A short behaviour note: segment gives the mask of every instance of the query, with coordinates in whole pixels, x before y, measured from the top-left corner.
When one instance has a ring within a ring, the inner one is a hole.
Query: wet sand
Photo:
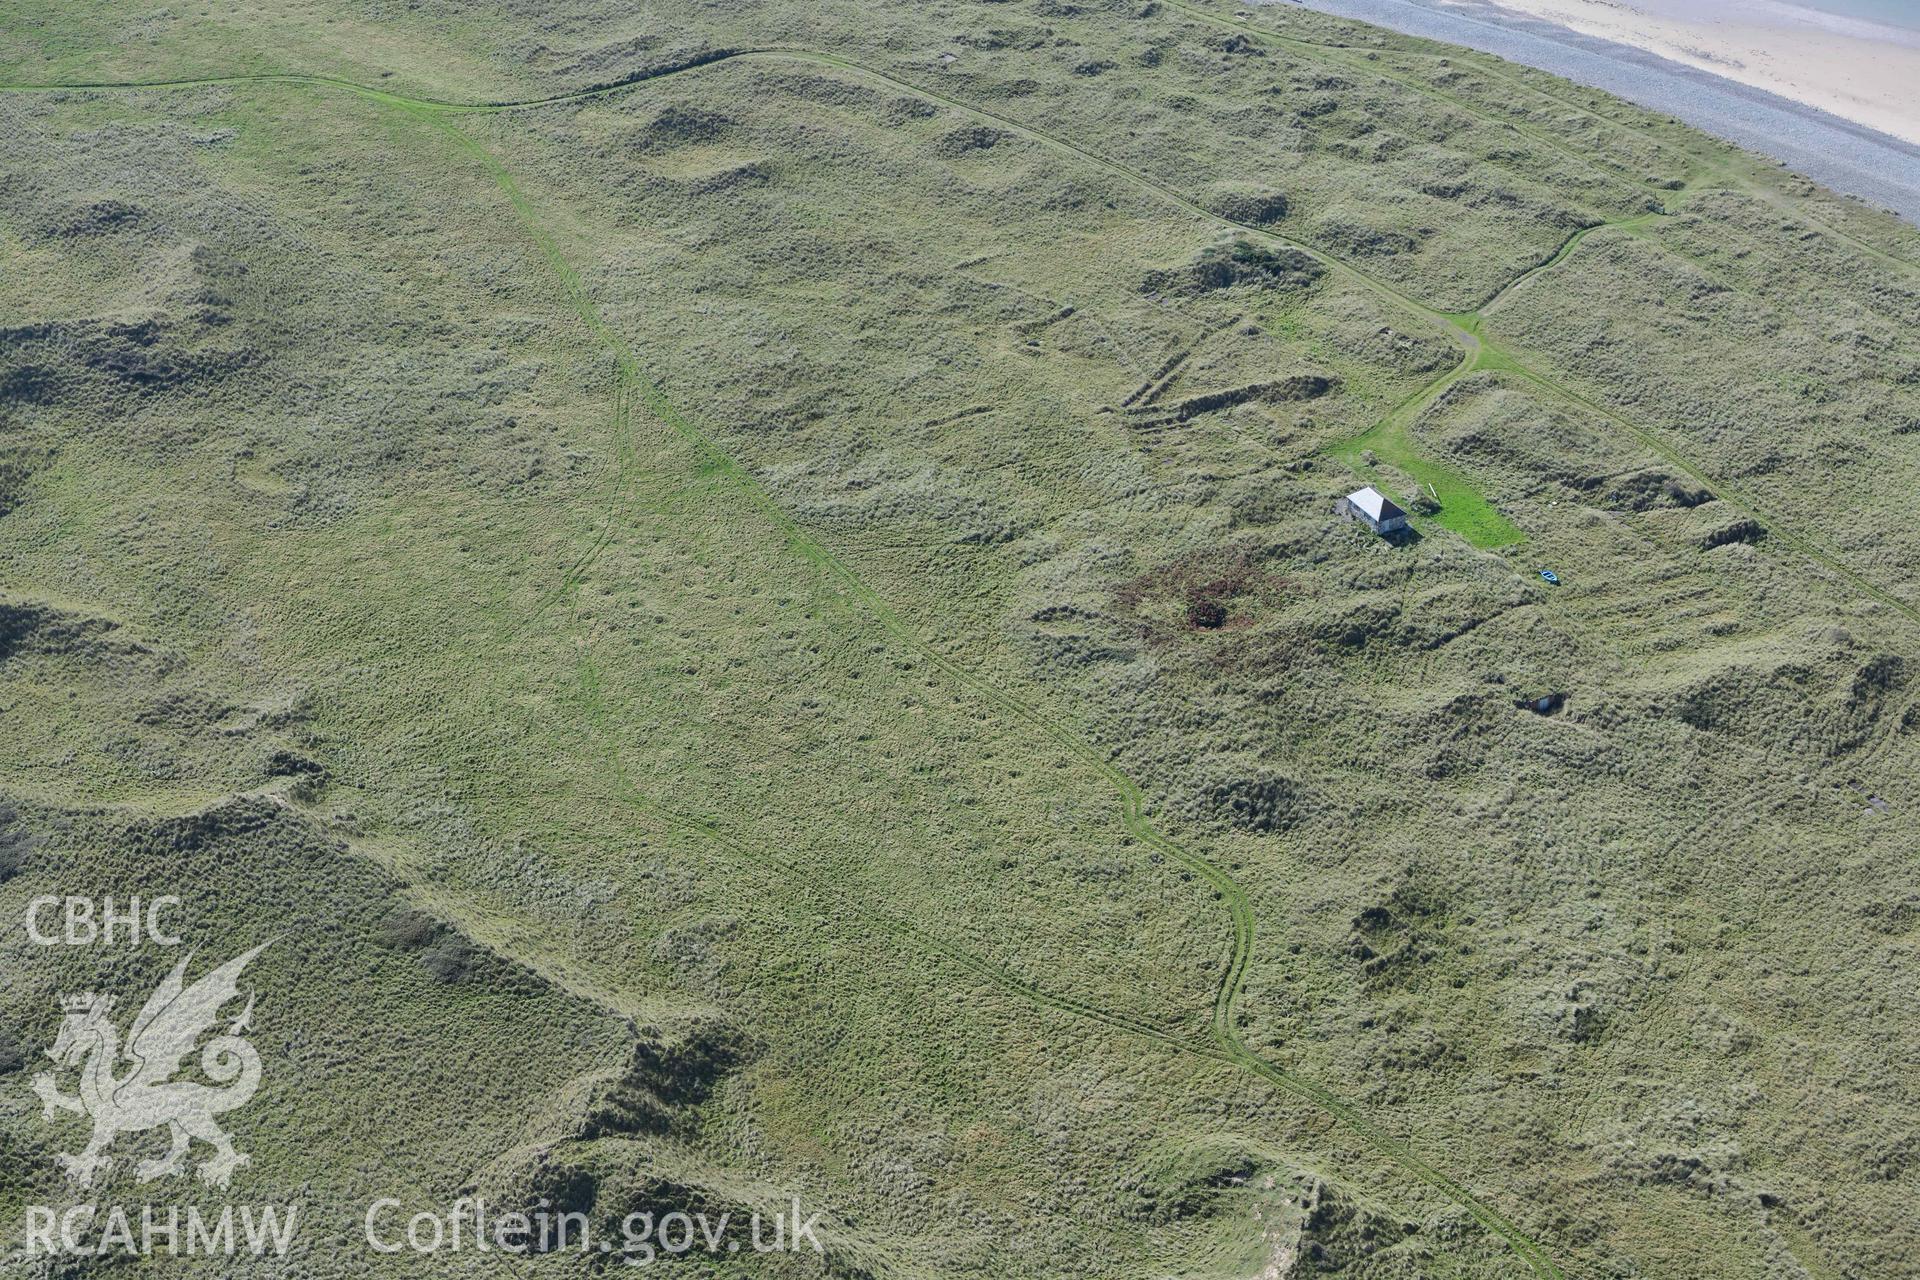
[[[1526,0],[1494,0],[1499,6],[1613,42],[1634,46],[1676,62],[1754,87],[1920,146],[1920,30],[1890,22],[1840,14],[1786,0]]]

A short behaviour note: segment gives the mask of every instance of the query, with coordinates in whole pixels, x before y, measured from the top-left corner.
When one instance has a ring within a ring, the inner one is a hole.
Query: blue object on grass
[[[1553,570],[1540,570],[1540,577],[1548,583],[1553,585],[1557,585],[1561,582],[1559,576]]]

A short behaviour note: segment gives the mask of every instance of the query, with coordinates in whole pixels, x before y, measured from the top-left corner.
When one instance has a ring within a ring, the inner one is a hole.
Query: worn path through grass
[[[1106,781],[1119,797],[1121,825],[1137,839],[1188,868],[1215,891],[1228,908],[1233,932],[1211,1015],[1213,1045],[1182,1039],[1146,1023],[1025,983],[1005,969],[867,903],[837,900],[863,919],[1043,1008],[1064,1012],[1150,1039],[1180,1052],[1236,1066],[1319,1108],[1386,1158],[1463,1210],[1509,1246],[1535,1276],[1558,1280],[1565,1275],[1543,1248],[1520,1228],[1335,1092],[1259,1057],[1241,1039],[1234,1021],[1254,940],[1254,916],[1247,892],[1223,869],[1160,833],[1146,820],[1142,789],[1091,742],[925,643],[864,580],[788,515],[758,480],[676,408],[645,375],[635,352],[602,316],[539,211],[500,161],[456,125],[453,116],[470,112],[516,110],[601,96],[633,85],[562,96],[533,103],[461,104],[421,100],[328,77],[253,75],[125,85],[0,86],[0,90],[75,89],[152,89],[250,83],[306,84],[345,90],[432,123],[480,164],[507,198],[589,332],[615,356],[619,369],[613,443],[624,463],[631,446],[625,397],[634,396],[658,419],[699,450],[708,465],[784,534],[790,547],[843,587],[883,628],[942,672],[1053,742]],[[836,57],[784,50],[726,54],[698,65],[751,56],[799,59],[862,73],[1018,130],[1024,136],[1126,176],[1203,218],[1226,222],[1172,189],[1076,146]],[[658,804],[625,779],[636,809],[717,844],[738,857],[785,871],[804,883],[809,878],[777,856],[732,839],[705,820]],[[1477,351],[1479,341],[1443,314],[1409,300],[1378,279],[1287,238],[1246,228],[1297,248],[1382,296],[1403,301]],[[566,592],[593,560],[591,547],[542,605],[542,611]],[[599,704],[595,674],[588,659],[579,681],[591,715]]]
[[[1007,970],[869,904],[836,897],[866,921],[932,951],[972,973],[1034,1003],[1143,1036],[1180,1051],[1233,1064],[1322,1109],[1400,1167],[1445,1196],[1506,1242],[1537,1276],[1555,1278],[1564,1275],[1548,1254],[1519,1228],[1331,1089],[1288,1072],[1254,1053],[1239,1035],[1234,1016],[1250,961],[1255,929],[1251,899],[1224,869],[1163,835],[1147,821],[1145,798],[1138,784],[1093,744],[927,643],[849,566],[798,524],[736,459],[681,413],[646,376],[633,349],[605,320],[528,197],[501,162],[440,112],[409,105],[404,108],[437,125],[484,166],[513,206],[555,272],[580,318],[617,358],[625,384],[632,385],[653,415],[687,441],[787,538],[790,547],[843,587],[886,631],[941,672],[1047,738],[1104,779],[1119,794],[1121,824],[1135,838],[1186,866],[1216,891],[1229,909],[1233,935],[1227,965],[1217,986],[1211,1022],[1216,1048],[1195,1044],[1138,1021],[1021,981]],[[810,880],[804,869],[766,850],[732,839],[709,822],[650,800],[629,777],[622,778],[638,809],[717,844],[737,857],[774,868],[803,883]],[[605,718],[588,660],[582,683],[591,714]]]
[[[613,85],[526,101],[469,103],[414,98],[336,78],[286,74],[198,78],[146,83],[0,86],[9,91],[128,90],[254,83],[300,84],[341,89],[431,122],[486,169],[512,206],[590,332],[615,356],[621,374],[614,442],[624,461],[629,444],[625,406],[630,395],[689,443],[785,536],[793,550],[841,585],[885,630],[941,670],[1100,775],[1118,795],[1122,825],[1137,839],[1188,867],[1219,894],[1231,917],[1233,942],[1214,1000],[1211,1046],[1169,1035],[1158,1028],[1025,983],[1000,967],[865,903],[840,903],[874,923],[1033,1003],[1137,1034],[1188,1054],[1231,1063],[1320,1108],[1388,1159],[1442,1194],[1507,1243],[1537,1277],[1562,1277],[1562,1271],[1533,1239],[1334,1092],[1265,1061],[1243,1043],[1233,1022],[1255,933],[1249,896],[1223,869],[1157,832],[1145,818],[1145,799],[1138,785],[1090,742],[929,645],[854,571],[796,523],[752,474],[674,407],[646,377],[635,352],[605,321],[538,210],[499,160],[456,125],[459,114],[515,111],[585,101],[720,63],[753,58],[812,62],[873,79],[1004,128],[1047,148],[1083,160],[1212,223],[1292,248],[1452,337],[1463,349],[1461,362],[1397,405],[1363,439],[1393,448],[1411,473],[1454,500],[1451,528],[1483,546],[1518,532],[1483,501],[1464,477],[1413,456],[1404,425],[1461,377],[1477,368],[1507,369],[1561,398],[1595,409],[1648,443],[1729,502],[1773,528],[1779,524],[1712,480],[1649,430],[1530,369],[1511,352],[1491,345],[1482,334],[1484,311],[1523,281],[1564,263],[1593,226],[1576,233],[1554,256],[1508,283],[1477,312],[1462,315],[1440,312],[1358,267],[1275,231],[1226,218],[1136,169],[1032,126],[834,55],[794,49],[754,49],[723,52]],[[736,856],[781,868],[779,857],[735,841],[708,823],[651,802],[628,782],[637,807],[720,845]],[[1920,611],[1866,581],[1806,539],[1788,535],[1782,541],[1918,623]],[[589,567],[602,533],[549,600],[559,597]],[[582,675],[591,708],[592,680]]]
[[[1217,27],[1231,30],[1302,53],[1314,52],[1360,73],[1387,79],[1423,96],[1499,124],[1555,150],[1572,161],[1595,169],[1621,189],[1648,195],[1646,186],[1623,172],[1605,169],[1596,159],[1545,130],[1494,113],[1431,82],[1396,74],[1383,55],[1425,61],[1446,67],[1457,59],[1443,49],[1403,48],[1382,49],[1333,41],[1316,41],[1238,16],[1216,11],[1195,0],[1166,0],[1169,7]],[[1862,252],[1909,273],[1920,274],[1920,262],[1889,251],[1808,211],[1805,201],[1732,170],[1724,153],[1706,154],[1693,145],[1683,146],[1613,117],[1576,98],[1553,92],[1532,79],[1501,68],[1498,55],[1482,55],[1474,60],[1474,69],[1523,95],[1555,103],[1611,131],[1684,157],[1691,168],[1686,189],[1698,194],[1697,179],[1704,176],[1724,181],[1726,190],[1743,192],[1794,215]]]
[[[1227,217],[1134,168],[1044,130],[837,55],[784,46],[712,51],[689,61],[651,70],[607,85],[537,98],[482,102],[410,97],[339,78],[289,73],[212,76],[138,82],[86,82],[0,85],[0,92],[166,89],[251,83],[326,85],[417,113],[502,113],[591,101],[706,68],[746,60],[789,60],[825,65],[874,80],[1010,130],[1039,145],[1088,162],[1203,219],[1302,252],[1338,276],[1358,284],[1454,339],[1465,351],[1462,366],[1434,379],[1439,391],[1471,361],[1521,374],[1537,387],[1568,402],[1592,409],[1596,403],[1532,369],[1512,350],[1497,347],[1484,333],[1483,312],[1521,282],[1564,262],[1585,232],[1640,221],[1640,215],[1581,229],[1561,252],[1501,287],[1479,311],[1465,316],[1431,307],[1380,278],[1310,244],[1260,226]],[[1709,476],[1707,470],[1657,432],[1612,410],[1604,414],[1681,466],[1714,495],[1774,533],[1786,529],[1781,520]],[[1920,608],[1890,593],[1802,534],[1787,534],[1780,542],[1838,576],[1854,589],[1920,625]],[[1512,523],[1495,513],[1466,479],[1452,472],[1460,528],[1505,538]],[[1312,44],[1183,4],[1182,11],[1302,50],[1346,50],[1348,46]],[[1808,216],[1809,220],[1843,241],[1883,258],[1888,255]],[[1455,104],[1489,120],[1487,113],[1463,101]],[[1440,474],[1437,464],[1427,463],[1429,477]],[[1430,87],[1409,84],[1422,93],[1436,94]]]

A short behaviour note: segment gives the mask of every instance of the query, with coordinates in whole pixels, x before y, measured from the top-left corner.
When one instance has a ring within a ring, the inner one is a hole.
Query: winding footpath
[[[427,121],[483,168],[507,199],[587,329],[617,362],[614,426],[618,486],[623,486],[633,467],[632,412],[637,404],[688,443],[803,556],[840,587],[890,635],[947,677],[1053,744],[1101,778],[1118,798],[1121,824],[1133,837],[1197,875],[1228,907],[1232,937],[1212,1006],[1210,1043],[1173,1034],[1153,1024],[1032,985],[998,965],[869,904],[835,898],[842,910],[1024,1000],[1252,1074],[1321,1111],[1503,1240],[1532,1274],[1545,1280],[1564,1280],[1564,1272],[1530,1235],[1342,1097],[1259,1056],[1241,1038],[1235,1021],[1255,938],[1254,912],[1248,894],[1225,870],[1160,833],[1147,821],[1143,790],[1093,743],[931,646],[858,574],[790,516],[756,477],[673,405],[646,375],[636,352],[605,320],[534,203],[499,159],[456,124],[463,115],[515,112],[585,102],[722,64],[775,61],[810,64],[887,85],[1001,129],[1118,177],[1199,219],[1293,249],[1458,343],[1462,359],[1395,406],[1384,421],[1414,413],[1475,368],[1496,368],[1612,421],[1849,585],[1920,624],[1920,611],[1879,588],[1806,539],[1787,532],[1743,497],[1710,478],[1655,432],[1529,368],[1513,352],[1494,347],[1482,332],[1485,313],[1519,286],[1566,261],[1585,236],[1608,227],[1629,227],[1659,215],[1647,214],[1581,228],[1554,254],[1501,287],[1472,313],[1447,313],[1425,304],[1369,272],[1275,231],[1223,217],[1163,182],[1057,135],[836,55],[790,47],[726,50],[601,87],[534,99],[477,103],[412,97],[334,77],[276,73],[139,82],[0,85],[0,93],[120,92],[216,86],[295,85],[347,92]],[[637,810],[717,845],[735,857],[782,871],[811,892],[822,892],[796,863],[732,837],[707,820],[653,802],[621,771]],[[539,605],[528,626],[579,582],[611,535],[610,523]],[[1264,40],[1318,50],[1330,48],[1292,39],[1173,0],[1173,7]],[[583,657],[582,681],[591,717],[606,721],[590,659]],[[1522,130],[1569,155],[1572,149],[1541,131]],[[1357,67],[1433,93],[1368,62]],[[1480,115],[1486,111],[1446,94],[1448,103]]]

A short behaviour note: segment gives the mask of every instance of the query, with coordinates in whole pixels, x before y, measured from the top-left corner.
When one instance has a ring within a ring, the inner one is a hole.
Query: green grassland
[[[633,1210],[823,1208],[827,1256],[679,1259],[675,1274],[889,1276],[1803,1277],[1916,1275],[1920,1094],[1912,1075],[1918,686],[1920,234],[1661,118],[1526,69],[1287,8],[1146,4],[235,5],[155,10],[14,2],[0,46],[0,918],[42,893],[182,893],[204,957],[275,940],[256,969],[266,1089],[232,1127],[254,1158],[235,1194],[304,1204],[314,1229],[258,1274],[575,1274],[604,1259],[373,1256],[354,1240],[368,1200],[558,1202],[611,1224]],[[8,925],[0,1006],[0,1221],[75,1199],[28,1086],[66,990],[145,992],[171,954],[36,947]],[[1418,537],[1394,546],[1335,516],[1337,497],[1366,480],[1415,507]],[[137,1204],[129,1138],[107,1194]],[[1566,692],[1553,717],[1514,703]]]

